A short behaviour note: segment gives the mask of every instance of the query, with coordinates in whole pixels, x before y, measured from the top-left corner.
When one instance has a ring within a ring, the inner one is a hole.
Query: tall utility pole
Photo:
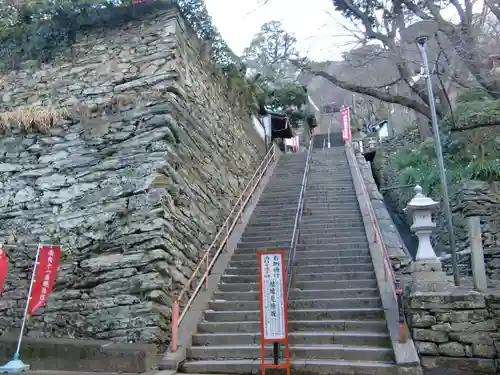
[[[427,52],[427,42],[428,38],[425,36],[419,36],[416,41],[422,57],[427,84],[429,103],[433,126],[435,149],[437,156],[441,182],[443,195],[443,200],[450,242],[453,272],[455,285],[460,286],[460,276],[457,261],[457,254],[451,208],[450,207],[446,173],[443,157],[438,122],[436,111],[435,100],[432,85],[432,81],[429,68]]]

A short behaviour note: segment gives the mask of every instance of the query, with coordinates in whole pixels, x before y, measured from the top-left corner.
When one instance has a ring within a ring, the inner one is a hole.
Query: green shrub
[[[241,62],[229,48],[213,24],[207,11],[203,0],[157,0],[134,4],[129,0],[62,0],[55,2],[46,2],[24,1],[17,9],[0,3],[0,69],[16,69],[25,61],[32,60],[39,62],[48,62],[73,42],[79,32],[98,27],[118,27],[126,22],[143,19],[147,15],[155,11],[168,8],[177,5],[183,14],[188,24],[197,36],[202,40],[211,42],[213,59],[221,68],[221,72],[225,73],[226,68],[233,65],[241,66]]]
[[[463,181],[471,179],[489,181],[500,181],[500,154],[493,152],[479,155],[464,144],[465,140],[462,139],[444,147],[445,151],[444,158],[446,171],[449,184],[458,184]],[[420,184],[427,194],[433,195],[440,195],[440,177],[437,162],[437,157],[434,150],[433,140],[430,139],[415,147],[407,147],[395,153],[393,160],[399,172],[399,184]]]

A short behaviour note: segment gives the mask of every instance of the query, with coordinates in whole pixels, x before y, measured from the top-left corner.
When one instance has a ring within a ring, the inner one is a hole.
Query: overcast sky
[[[222,36],[236,54],[240,54],[249,44],[253,36],[259,31],[262,24],[269,21],[276,20],[282,21],[286,30],[294,34],[298,40],[299,50],[310,58],[317,61],[326,60],[340,60],[342,52],[352,48],[351,38],[347,36],[347,32],[338,24],[345,20],[340,15],[335,13],[331,0],[268,0],[267,5],[259,6],[259,0],[206,0],[207,8]]]

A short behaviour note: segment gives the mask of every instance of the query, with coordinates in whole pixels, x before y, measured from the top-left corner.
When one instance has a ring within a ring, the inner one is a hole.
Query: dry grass
[[[60,125],[63,120],[70,120],[83,121],[90,118],[100,117],[104,113],[117,113],[140,102],[143,98],[136,95],[124,94],[119,94],[111,97],[104,103],[100,103],[99,105],[82,103],[66,108],[36,107],[17,109],[0,113],[0,133],[19,132],[32,132],[45,133],[54,127]],[[161,92],[154,92],[153,97],[158,100]]]
[[[7,133],[10,131],[37,132],[46,132],[61,121],[66,118],[68,113],[66,109],[60,108],[33,107],[0,113],[0,132]]]

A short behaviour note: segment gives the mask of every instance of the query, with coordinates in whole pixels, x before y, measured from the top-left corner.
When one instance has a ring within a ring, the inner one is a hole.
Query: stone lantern
[[[422,188],[417,185],[414,190],[416,194],[404,210],[412,215],[413,222],[411,229],[416,235],[418,239],[418,247],[415,261],[413,262],[412,287],[413,292],[441,292],[447,290],[451,285],[447,276],[442,270],[442,265],[433,248],[430,239],[433,230],[435,229],[436,225],[432,220],[432,213],[439,203],[422,194]]]
[[[432,213],[439,203],[422,194],[422,188],[417,185],[414,190],[416,194],[407,206],[406,211],[412,215],[413,223],[410,229],[415,233],[418,239],[418,247],[416,257],[416,261],[434,261],[438,260],[430,240],[430,236],[437,225],[432,220]]]

